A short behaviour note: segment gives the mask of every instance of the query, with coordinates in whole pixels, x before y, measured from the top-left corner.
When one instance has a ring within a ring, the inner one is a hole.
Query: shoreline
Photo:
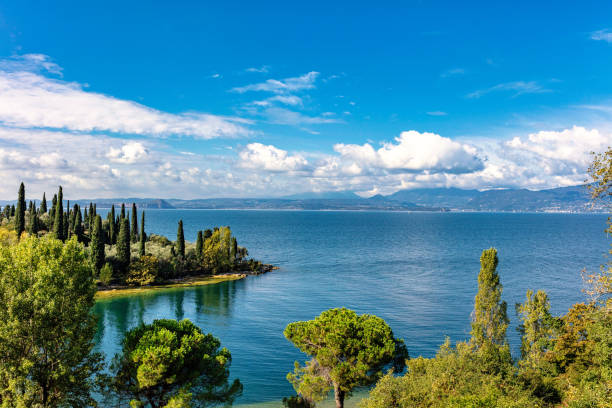
[[[202,286],[230,281],[245,279],[249,274],[224,274],[222,275],[207,275],[191,276],[186,278],[174,280],[163,284],[137,287],[129,286],[118,286],[107,288],[98,289],[95,295],[95,301],[111,299],[119,297],[153,293],[171,289]]]

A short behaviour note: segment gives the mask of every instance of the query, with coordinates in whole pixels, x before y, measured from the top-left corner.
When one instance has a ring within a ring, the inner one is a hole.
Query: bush
[[[99,275],[99,279],[102,284],[106,286],[107,286],[111,283],[113,276],[113,268],[111,264],[107,262],[101,269]]]
[[[293,396],[291,397],[286,397],[282,400],[284,408],[313,408],[316,406],[308,400],[300,396]]]
[[[144,286],[152,284],[158,279],[159,273],[159,262],[156,256],[146,255],[131,263],[128,275],[125,282],[129,285]]]

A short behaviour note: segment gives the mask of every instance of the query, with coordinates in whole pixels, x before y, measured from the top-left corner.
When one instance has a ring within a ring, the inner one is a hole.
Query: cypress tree
[[[178,224],[177,235],[176,247],[177,253],[179,256],[184,257],[185,255],[185,242],[183,228],[183,224],[182,220],[179,220]]]
[[[10,205],[7,204],[4,209],[3,214],[5,218],[9,219],[10,217]]]
[[[89,225],[89,215],[87,206],[84,208],[83,221],[85,225]]]
[[[102,221],[100,216],[96,216],[95,218],[93,230],[91,236],[91,246],[90,244],[91,252],[91,262],[96,272],[98,273],[104,264],[105,259],[104,246],[104,242],[102,234]]]
[[[232,263],[235,263],[237,258],[238,250],[237,238],[233,237],[231,239],[231,246],[230,259]]]
[[[203,235],[204,241],[212,236],[212,230],[208,229],[207,228],[204,232],[204,237]]]
[[[43,196],[40,208],[41,214],[43,214],[47,212],[47,206],[46,195],[44,191]]]
[[[15,205],[11,205],[11,217],[15,217],[16,214]]]
[[[28,232],[32,235],[36,235],[38,233],[39,229],[38,216],[36,210],[35,204],[33,204],[33,205],[30,212],[30,216],[28,228]]]
[[[57,204],[57,194],[54,194],[52,201],[52,206],[50,212],[50,218],[54,219],[55,217],[55,211]]]
[[[122,220],[126,218],[125,205],[123,202],[121,205],[120,219]]]
[[[117,239],[117,256],[118,260],[125,271],[127,271],[130,263],[130,242],[129,225],[128,220],[125,218],[121,220],[119,232]]]
[[[63,202],[62,204],[63,198],[62,187],[60,186],[58,191],[56,203],[54,207],[54,211],[55,215],[54,220],[53,231],[56,238],[65,241],[64,231],[64,227],[63,223],[64,221],[63,206]]]
[[[94,224],[96,215],[93,209],[93,205],[90,201],[89,210],[89,218],[87,221],[89,231],[91,232],[93,229]]]
[[[492,248],[483,251],[480,259],[481,267],[478,277],[478,290],[475,300],[475,305],[473,317],[471,334],[473,343],[479,348],[488,345],[496,345],[501,346],[506,344],[506,331],[509,321],[507,314],[507,304],[501,298],[503,288],[498,274],[496,270],[498,263],[497,250]]]
[[[19,238],[25,230],[25,214],[26,210],[25,193],[25,189],[23,181],[19,188],[17,206],[15,224],[15,229]]]
[[[137,208],[135,203],[132,203],[131,218],[131,239],[134,243],[138,241],[138,231],[137,212]]]
[[[74,233],[77,237],[78,242],[83,242],[83,228],[82,217],[80,208],[79,207],[76,211],[76,215],[74,218],[74,222],[73,229]]]
[[[64,239],[68,239],[69,237],[70,232],[69,215],[67,211],[65,214],[64,212],[64,224],[63,222],[64,230]]]
[[[196,255],[198,260],[202,260],[203,246],[203,233],[200,229],[197,234],[196,247]]]
[[[141,223],[140,238],[140,242],[139,253],[141,257],[145,255],[145,244],[146,240],[145,225],[145,213],[146,212],[142,211],[141,218]]]
[[[116,233],[115,214],[115,210],[114,203],[111,207],[111,211],[109,214],[109,226],[110,244],[112,245],[116,243]]]

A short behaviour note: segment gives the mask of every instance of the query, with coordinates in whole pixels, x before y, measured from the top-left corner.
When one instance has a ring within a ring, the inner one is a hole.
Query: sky
[[[66,1],[44,2],[26,0],[0,3],[0,178],[0,199],[13,199],[22,180],[30,199],[63,186],[65,198],[153,197],[160,198],[275,197],[308,192],[353,191],[365,197],[413,188],[446,187],[485,189],[514,188],[543,189],[584,183],[592,152],[604,152],[612,143],[612,2],[570,1],[458,2],[444,1],[360,2],[112,1],[98,2]]]

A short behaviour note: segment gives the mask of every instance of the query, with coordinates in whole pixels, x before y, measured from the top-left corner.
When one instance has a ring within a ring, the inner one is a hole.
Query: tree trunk
[[[344,408],[345,391],[344,391],[340,389],[338,384],[334,383],[334,390],[335,398],[336,408]]]

